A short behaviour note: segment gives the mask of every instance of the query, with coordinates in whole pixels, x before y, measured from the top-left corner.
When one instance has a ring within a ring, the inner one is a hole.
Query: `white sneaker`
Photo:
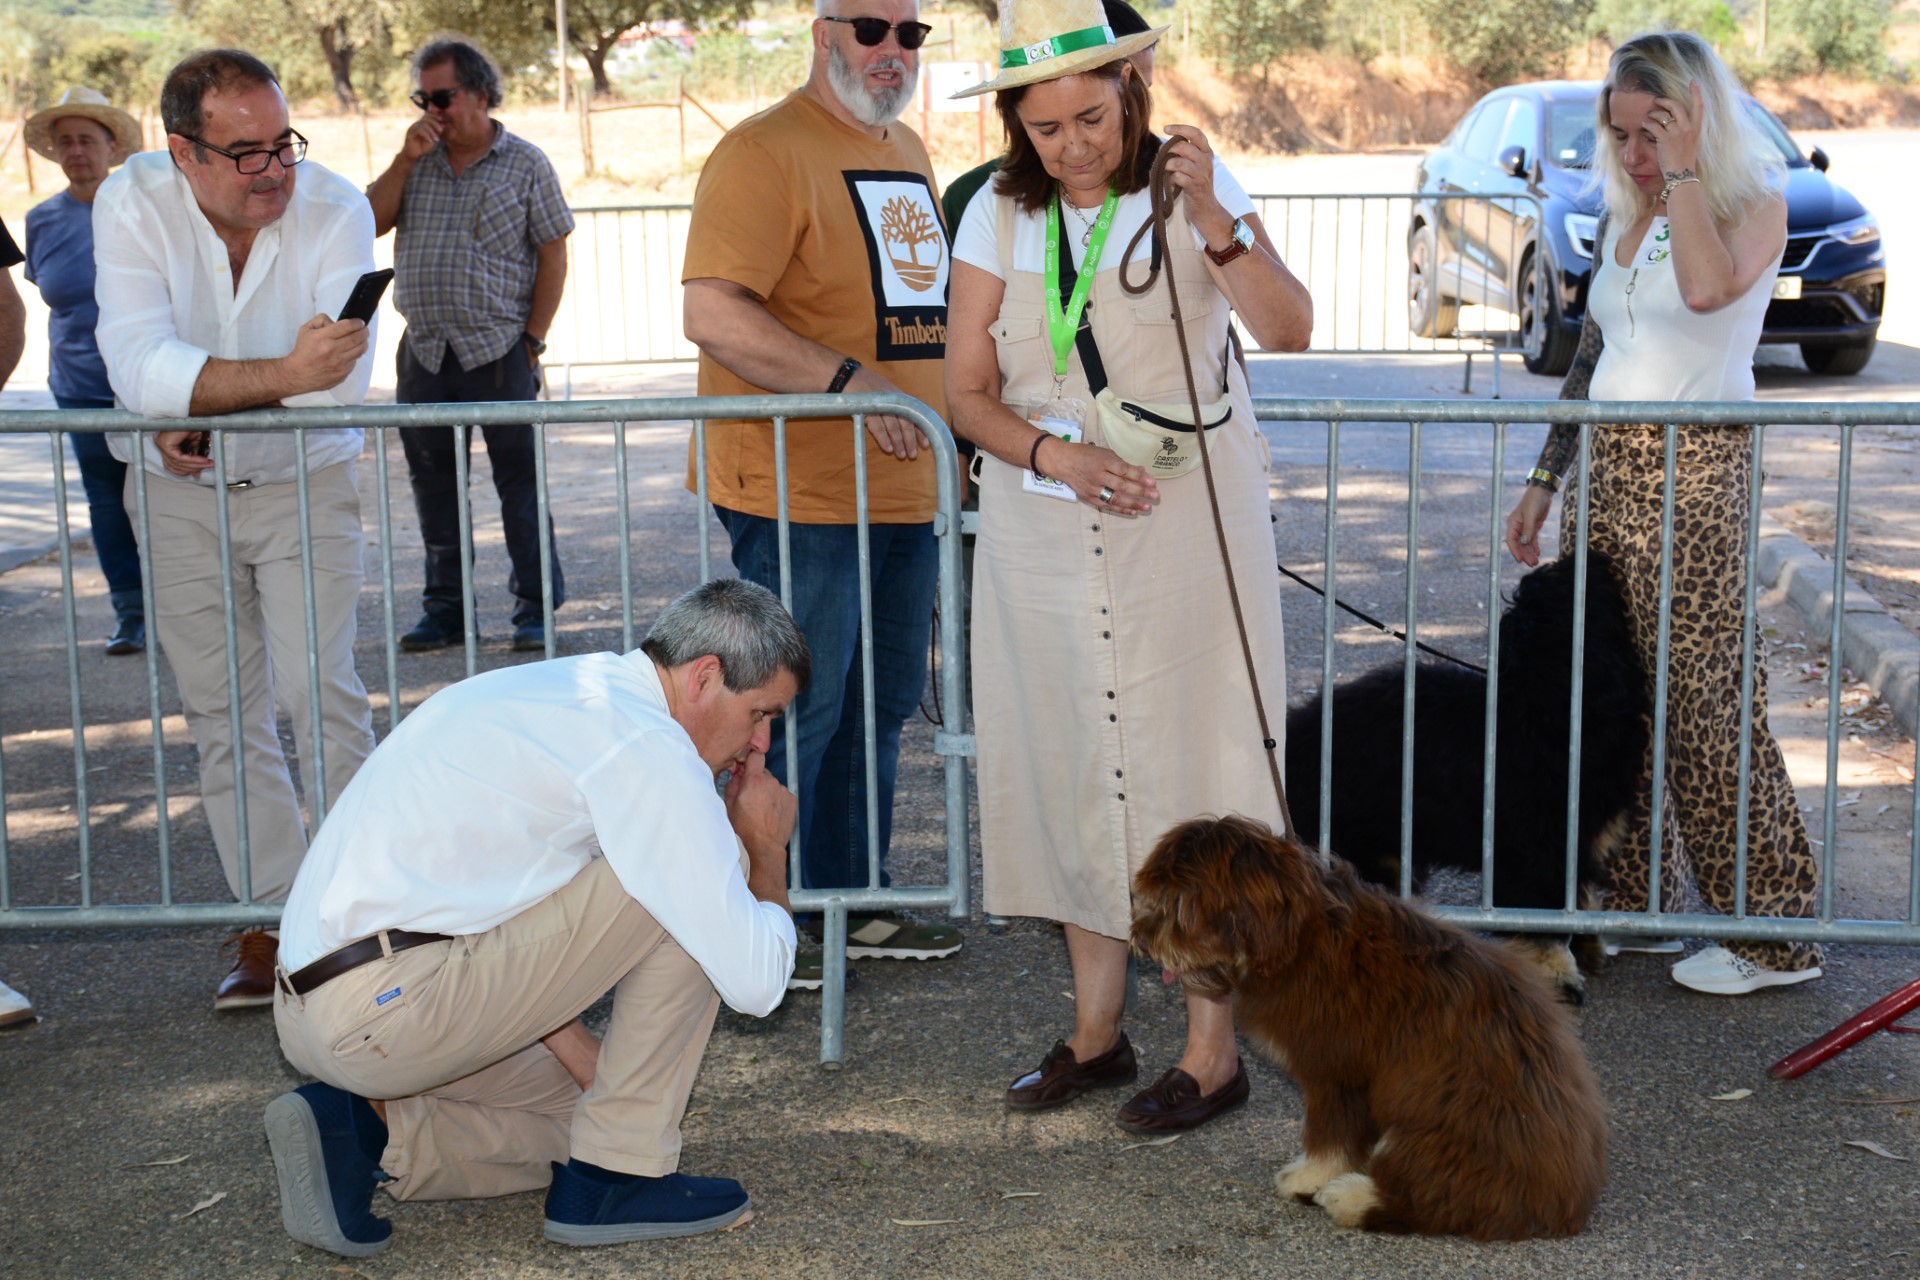
[[[37,1017],[27,997],[0,981],[0,1027],[12,1027],[33,1022]]]
[[[1791,985],[1821,977],[1823,972],[1818,966],[1796,971],[1782,971],[1766,969],[1734,954],[1725,948],[1714,946],[1695,954],[1675,965],[1671,971],[1673,979],[1679,984],[1700,992],[1723,995],[1746,994],[1765,987]]]
[[[1684,942],[1677,938],[1658,938],[1642,935],[1603,935],[1600,940],[1605,955],[1610,958],[1626,953],[1668,955],[1684,953]]]

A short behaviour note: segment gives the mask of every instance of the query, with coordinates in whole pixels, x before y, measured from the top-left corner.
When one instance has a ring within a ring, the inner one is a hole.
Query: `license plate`
[[[1773,299],[1780,300],[1796,300],[1802,296],[1802,279],[1797,276],[1781,276],[1776,279],[1772,294]]]

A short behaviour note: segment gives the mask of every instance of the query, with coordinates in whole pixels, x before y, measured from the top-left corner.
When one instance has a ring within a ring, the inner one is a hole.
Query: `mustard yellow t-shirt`
[[[949,249],[927,153],[918,135],[896,121],[879,140],[839,120],[800,91],[738,125],[723,138],[703,168],[696,191],[682,279],[721,278],[749,289],[788,329],[870,366],[945,417],[943,370]],[[788,422],[789,514],[803,523],[851,523],[856,517],[851,419]],[[765,517],[777,514],[771,421],[714,420],[707,427],[708,493],[717,505]],[[930,521],[937,507],[934,457],[929,449],[910,462],[891,457],[865,435],[871,521],[905,523]],[[697,389],[702,396],[764,394],[702,352]],[[695,487],[694,459],[690,448],[687,485]]]

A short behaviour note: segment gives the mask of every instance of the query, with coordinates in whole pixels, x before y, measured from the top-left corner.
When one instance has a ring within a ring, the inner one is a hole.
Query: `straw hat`
[[[53,148],[52,135],[55,124],[62,118],[79,117],[94,121],[107,129],[115,141],[114,163],[141,150],[143,142],[139,125],[129,113],[112,106],[104,95],[90,88],[74,87],[67,90],[56,105],[41,111],[29,118],[25,127],[26,142],[35,151],[51,160],[59,161]]]
[[[1079,74],[1137,52],[1153,44],[1168,30],[1167,26],[1117,38],[1100,0],[1004,0],[1000,10],[1001,72],[995,79],[965,89],[951,96],[957,99]]]

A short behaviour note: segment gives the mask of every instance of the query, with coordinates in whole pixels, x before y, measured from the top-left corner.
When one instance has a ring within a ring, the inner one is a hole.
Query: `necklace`
[[[1081,222],[1083,229],[1080,240],[1083,247],[1089,246],[1094,221],[1069,201],[1062,200],[1061,203],[1073,213],[1077,221]]]

